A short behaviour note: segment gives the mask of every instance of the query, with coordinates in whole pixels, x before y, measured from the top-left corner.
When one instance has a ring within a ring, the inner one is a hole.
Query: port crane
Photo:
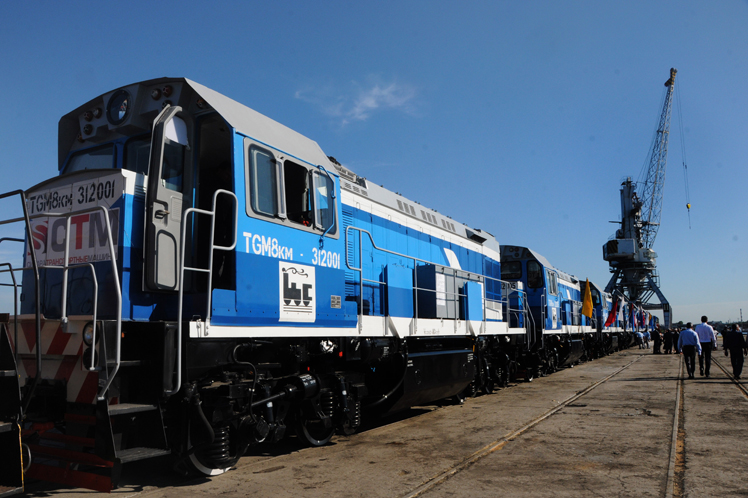
[[[603,259],[609,263],[612,276],[604,291],[617,294],[647,310],[662,309],[665,327],[669,328],[672,320],[670,305],[659,287],[659,276],[656,269],[656,255],[653,246],[660,224],[666,168],[670,124],[676,69],[671,68],[669,79],[665,82],[666,92],[647,168],[643,173],[644,180],[635,184],[629,176],[622,184],[620,192],[621,204],[621,216],[620,227],[613,238],[603,245]],[[650,302],[656,294],[660,303]]]

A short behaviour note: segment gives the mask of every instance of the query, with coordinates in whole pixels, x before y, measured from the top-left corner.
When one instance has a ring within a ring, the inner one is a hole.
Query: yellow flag
[[[592,316],[593,308],[589,280],[587,279],[585,287],[583,302],[582,311],[582,315],[587,316],[585,317],[591,318]]]

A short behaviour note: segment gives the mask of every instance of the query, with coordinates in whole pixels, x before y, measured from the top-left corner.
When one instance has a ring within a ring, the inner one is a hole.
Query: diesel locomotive
[[[325,445],[337,433],[355,433],[363,416],[381,415],[446,398],[489,392],[518,376],[527,380],[628,345],[631,337],[620,315],[624,304],[594,285],[555,268],[545,258],[525,246],[501,246],[492,234],[456,221],[359,176],[322,151],[316,142],[198,83],[184,78],[163,78],[131,84],[99,96],[62,117],[59,123],[59,174],[28,189],[2,194],[0,201],[17,205],[24,215],[2,221],[4,228],[17,227],[19,236],[0,239],[4,250],[15,244],[23,257],[22,268],[5,262],[0,269],[14,305],[0,319],[0,459],[0,485],[21,489],[24,477],[107,491],[115,487],[123,463],[172,453],[180,468],[204,475],[217,475],[231,468],[250,446],[277,442],[291,433],[308,445]],[[581,314],[586,293],[594,312]]]

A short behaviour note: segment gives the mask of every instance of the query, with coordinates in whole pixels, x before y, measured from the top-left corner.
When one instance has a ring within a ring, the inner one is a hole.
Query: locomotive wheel
[[[334,424],[329,427],[325,427],[324,421],[307,417],[301,409],[296,417],[295,425],[296,433],[300,440],[309,445],[314,447],[323,446],[329,443],[335,432]]]

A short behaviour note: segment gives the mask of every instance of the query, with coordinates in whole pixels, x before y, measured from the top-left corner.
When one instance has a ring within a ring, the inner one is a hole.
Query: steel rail
[[[711,361],[716,364],[726,375],[730,379],[746,398],[748,398],[748,389],[743,385],[741,381],[737,379],[713,356]]]

